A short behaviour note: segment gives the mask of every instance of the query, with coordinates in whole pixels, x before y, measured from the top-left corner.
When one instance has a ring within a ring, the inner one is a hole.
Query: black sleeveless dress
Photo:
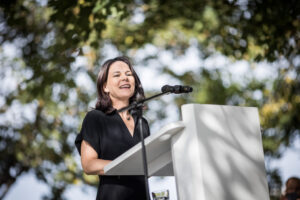
[[[98,159],[113,160],[135,145],[140,141],[140,134],[137,121],[136,116],[133,116],[135,123],[134,135],[132,136],[119,114],[115,111],[109,114],[106,114],[98,110],[93,110],[88,112],[84,119],[80,133],[76,136],[75,144],[79,153],[80,153],[82,139],[83,140],[87,141],[95,150],[98,154]],[[144,181],[144,176],[99,176],[100,180],[96,200],[141,200],[146,199],[146,193]],[[143,117],[143,128],[144,138],[146,138],[150,133],[147,121]]]

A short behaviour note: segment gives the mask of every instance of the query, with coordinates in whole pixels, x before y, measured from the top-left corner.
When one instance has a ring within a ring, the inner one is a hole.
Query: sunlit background
[[[180,84],[193,86],[194,90],[192,94],[164,96],[147,104],[148,109],[145,114],[151,126],[151,134],[155,134],[163,126],[171,122],[180,120],[180,105],[190,103],[248,106],[254,106],[259,108],[266,167],[271,199],[279,199],[280,194],[284,189],[284,183],[291,176],[300,176],[300,140],[299,136],[300,88],[299,73],[300,65],[299,46],[300,7],[296,0],[288,5],[284,2],[259,1],[191,1],[187,2],[161,1],[78,1],[32,0],[13,1],[5,0],[0,2],[0,183],[0,199],[10,200],[21,199],[94,199],[96,194],[97,176],[88,176],[83,174],[80,164],[80,158],[75,149],[74,142],[85,113],[94,106],[96,99],[95,81],[101,64],[106,59],[121,55],[130,57],[141,80],[147,96],[160,92],[160,88],[166,84],[173,85]],[[149,179],[151,192],[169,188],[171,200],[176,199],[175,177],[153,177]]]

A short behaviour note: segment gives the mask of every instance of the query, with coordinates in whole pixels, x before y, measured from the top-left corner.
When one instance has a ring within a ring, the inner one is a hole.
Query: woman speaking
[[[139,131],[137,123],[137,116],[131,115],[129,111],[120,112],[116,111],[127,106],[132,102],[136,100],[138,96],[144,97],[144,92],[140,81],[129,60],[125,57],[115,57],[117,58],[107,60],[102,66],[98,75],[97,84],[98,99],[94,110],[88,112],[83,121],[81,130],[75,141],[76,146],[81,156],[81,162],[83,170],[87,174],[99,175],[100,180],[96,200],[141,200],[146,199],[146,192],[144,180],[144,176],[107,176],[103,175],[105,166],[110,162],[135,145],[140,141]],[[143,118],[143,131],[144,137],[150,136],[148,122]]]

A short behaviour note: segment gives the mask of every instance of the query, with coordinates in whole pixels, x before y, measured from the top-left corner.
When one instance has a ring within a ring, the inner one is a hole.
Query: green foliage
[[[278,77],[273,83],[272,80],[245,79],[243,84],[224,79],[224,71],[203,69],[200,65],[198,71],[188,71],[180,75],[173,72],[171,66],[164,66],[162,73],[167,74],[185,84],[192,85],[195,89],[195,94],[174,99],[177,106],[187,102],[249,106],[259,107],[263,134],[265,155],[277,157],[281,155],[280,147],[289,147],[299,134],[300,93],[299,78],[299,20],[300,3],[296,0],[286,2],[278,0],[218,1],[197,1],[143,0],[139,1],[89,0],[66,1],[50,0],[46,1],[14,0],[2,0],[0,4],[0,78],[4,80],[9,75],[11,86],[15,81],[17,86],[10,90],[0,86],[1,101],[0,119],[9,118],[14,109],[18,111],[20,117],[12,116],[13,120],[6,120],[0,124],[0,200],[7,192],[20,175],[29,171],[34,172],[39,179],[45,182],[52,188],[52,192],[44,199],[63,199],[62,195],[68,184],[75,184],[82,181],[95,186],[95,181],[93,177],[82,176],[74,160],[74,138],[84,114],[88,109],[91,100],[95,99],[95,94],[76,82],[76,77],[84,73],[90,81],[95,82],[97,75],[97,68],[105,53],[103,47],[107,43],[113,45],[123,54],[134,56],[137,51],[149,44],[156,46],[158,50],[171,52],[174,57],[182,55],[194,42],[201,53],[200,58],[204,59],[217,52],[227,56],[233,60],[244,59],[250,62],[263,61],[272,62],[278,71]],[[75,66],[76,59],[83,56],[88,60],[87,66]],[[13,58],[6,55],[7,45],[13,45],[16,51]],[[164,119],[165,113],[161,109],[156,116]],[[26,106],[30,108],[32,117],[24,111]],[[144,62],[157,58],[149,56]],[[254,97],[257,93],[261,94],[259,99]],[[162,108],[169,103],[161,102]],[[276,177],[276,170],[271,176]],[[286,64],[282,64],[283,59]]]

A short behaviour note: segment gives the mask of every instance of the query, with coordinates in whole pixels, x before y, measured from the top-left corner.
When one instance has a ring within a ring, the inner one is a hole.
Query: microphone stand
[[[128,110],[129,110],[131,114],[137,114],[137,117],[140,131],[140,135],[142,147],[142,153],[143,165],[144,171],[145,185],[147,200],[150,200],[149,188],[148,179],[148,170],[147,161],[146,150],[144,141],[143,128],[142,120],[143,112],[143,107],[145,102],[157,97],[170,93],[171,92],[164,92],[157,94],[148,98],[143,99],[136,102],[131,103],[129,106],[119,109],[118,112],[122,112]]]

